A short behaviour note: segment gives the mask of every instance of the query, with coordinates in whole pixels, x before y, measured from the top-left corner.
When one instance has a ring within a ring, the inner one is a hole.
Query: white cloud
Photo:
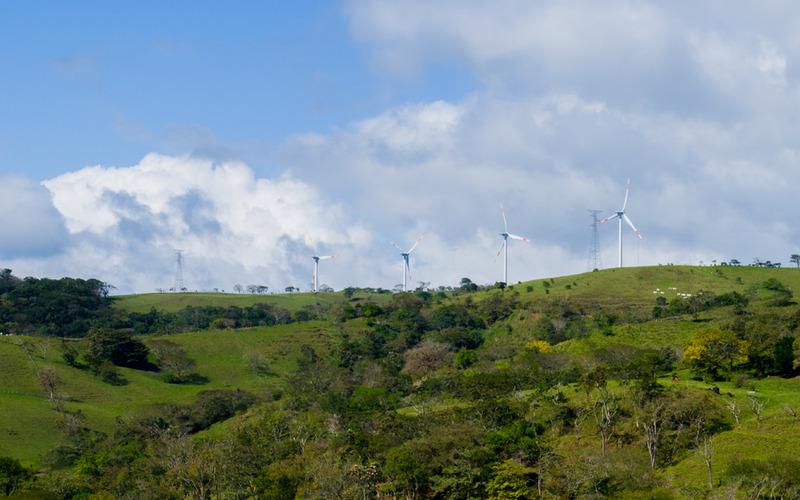
[[[494,258],[502,228],[497,203],[505,202],[512,231],[528,235],[534,243],[510,248],[511,280],[585,271],[590,237],[587,208],[614,209],[621,203],[626,177],[634,178],[630,214],[647,239],[639,247],[626,232],[626,263],[690,263],[731,258],[785,260],[800,237],[794,222],[800,136],[795,117],[800,114],[796,62],[800,54],[800,38],[792,25],[798,10],[792,2],[673,2],[468,0],[420,1],[363,0],[347,3],[352,33],[368,47],[379,67],[406,76],[424,73],[429,66],[456,63],[469,70],[481,86],[462,98],[404,104],[325,133],[311,131],[268,146],[218,142],[211,131],[188,129],[178,132],[193,149],[228,158],[249,156],[288,175],[262,180],[243,163],[151,155],[132,168],[89,167],[45,182],[73,237],[59,258],[18,260],[19,264],[53,273],[93,274],[138,291],[171,284],[171,248],[184,248],[195,285],[229,287],[236,281],[260,281],[270,285],[306,284],[310,277],[309,252],[337,253],[338,259],[324,264],[322,281],[338,287],[354,284],[391,287],[400,280],[400,259],[388,241],[409,242],[422,232],[427,236],[413,258],[415,279],[453,285],[463,276],[486,283],[501,277],[501,262]],[[616,262],[616,228],[603,226],[603,263]]]
[[[53,203],[63,217],[71,235],[72,244],[58,258],[42,260],[23,258],[14,263],[21,271],[97,276],[118,286],[124,291],[171,287],[174,267],[172,251],[180,248],[186,253],[187,284],[193,288],[231,288],[234,283],[262,283],[280,287],[290,284],[306,287],[305,271],[313,249],[334,250],[340,247],[356,249],[369,245],[371,235],[362,227],[347,220],[341,207],[323,199],[315,188],[305,182],[286,176],[275,179],[256,178],[251,169],[240,163],[214,164],[210,161],[188,157],[173,157],[151,154],[135,166],[114,168],[101,166],[89,167],[45,181],[44,186],[52,193]]]

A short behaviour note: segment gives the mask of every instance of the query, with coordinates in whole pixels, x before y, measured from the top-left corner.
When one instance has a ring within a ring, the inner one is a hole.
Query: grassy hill
[[[301,345],[309,345],[324,356],[335,350],[343,331],[358,340],[370,328],[365,317],[342,322],[318,321],[236,330],[217,330],[142,338],[146,344],[165,339],[179,344],[196,363],[196,372],[208,381],[201,384],[167,384],[157,372],[120,368],[128,385],[107,385],[89,371],[68,366],[61,357],[60,339],[6,335],[0,338],[0,454],[17,458],[27,466],[42,467],[42,458],[62,440],[59,416],[37,382],[37,371],[47,366],[55,369],[68,411],[83,413],[87,427],[113,435],[116,418],[145,411],[157,404],[191,404],[200,392],[212,389],[243,389],[267,400],[285,388],[285,376],[295,368]],[[709,267],[669,266],[617,269],[518,283],[501,294],[516,297],[512,314],[488,327],[485,344],[477,350],[480,366],[511,367],[527,341],[537,338],[538,321],[552,308],[564,304],[588,317],[600,311],[624,318],[603,331],[595,330],[552,346],[552,351],[580,360],[589,359],[597,352],[611,348],[672,348],[679,352],[698,331],[730,322],[735,311],[732,306],[716,307],[696,314],[654,319],[650,316],[657,297],[671,299],[707,292],[719,295],[735,291],[749,298],[748,314],[789,314],[797,311],[797,304],[775,309],[770,302],[775,294],[761,285],[773,278],[792,290],[800,290],[800,270],[741,267]],[[800,447],[800,419],[791,412],[800,412],[800,378],[768,377],[735,384],[729,381],[710,383],[691,379],[689,372],[681,369],[679,383],[663,377],[660,382],[665,387],[701,393],[715,385],[719,390],[718,401],[738,400],[742,409],[741,424],[713,436],[715,466],[720,474],[740,458],[779,458],[794,454]],[[293,311],[311,305],[330,306],[371,300],[385,305],[393,298],[389,294],[347,297],[340,292],[326,294],[244,295],[199,293],[134,295],[114,298],[114,307],[133,312],[161,311],[174,312],[189,306],[246,306],[264,302]],[[706,470],[698,451],[690,451],[657,475],[678,496],[705,487]],[[470,409],[473,404],[448,395],[441,397],[428,395],[423,406],[413,398],[394,409],[405,418],[426,418],[431,414]],[[578,440],[566,435],[557,440],[556,449],[568,457],[596,451],[597,437],[585,428]],[[466,294],[452,294],[434,299],[436,304],[483,303],[498,295],[497,289]],[[229,420],[201,434],[211,440],[221,438],[235,425]],[[760,419],[747,408],[753,393],[765,404]],[[567,396],[577,405],[581,398],[577,387]],[[252,368],[255,359],[268,369],[259,373]],[[251,417],[240,417],[235,426]]]
[[[293,293],[260,295],[250,294],[216,293],[188,293],[153,293],[133,295],[126,295],[114,297],[115,307],[131,312],[145,313],[153,309],[164,312],[176,312],[189,306],[196,307],[228,307],[232,306],[245,307],[260,304],[267,304],[281,307],[293,312],[303,307],[313,305],[328,306],[345,303],[353,299],[357,301],[369,298],[376,301],[384,301],[389,294],[355,294],[349,300],[342,292],[332,293]]]
[[[90,428],[107,433],[113,432],[116,417],[143,410],[153,405],[165,403],[185,404],[191,402],[199,392],[211,389],[243,389],[258,395],[281,388],[280,377],[290,370],[301,345],[309,345],[323,353],[329,350],[333,339],[330,328],[322,321],[265,328],[242,329],[234,331],[211,331],[158,337],[159,340],[170,340],[180,344],[197,364],[196,373],[208,378],[208,384],[167,384],[160,379],[158,373],[122,368],[121,373],[128,381],[127,385],[115,386],[107,384],[87,371],[68,366],[62,358],[58,343],[55,339],[0,336],[0,419],[0,456],[14,456],[29,465],[40,465],[42,456],[56,446],[61,438],[58,415],[37,383],[36,375],[38,368],[53,367],[60,378],[59,390],[67,397],[66,408],[71,411],[80,411],[85,415]],[[249,364],[255,355],[265,362],[274,375],[256,376]],[[30,344],[32,357],[19,345],[23,342]]]

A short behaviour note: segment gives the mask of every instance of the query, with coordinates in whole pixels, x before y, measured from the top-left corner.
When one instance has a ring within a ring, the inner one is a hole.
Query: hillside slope
[[[682,426],[668,432],[677,445],[650,470],[639,421],[650,407],[634,405],[635,384],[624,377],[648,377],[636,363],[656,363],[659,379],[650,397],[675,405],[675,412],[717,408],[720,414],[701,417],[720,420],[708,436],[714,460],[713,486],[723,491],[751,486],[731,474],[747,460],[758,460],[757,466],[786,459],[800,448],[800,377],[765,376],[741,354],[725,380],[702,380],[683,357],[686,344],[704,332],[734,328],[747,338],[748,355],[773,356],[772,343],[756,353],[754,341],[770,335],[795,338],[800,310],[788,290],[800,290],[800,270],[741,267],[665,267],[615,269],[520,283],[505,290],[488,290],[471,293],[381,295],[348,297],[341,293],[258,296],[218,294],[153,294],[116,298],[115,307],[130,311],[178,311],[187,306],[243,306],[265,302],[294,311],[311,304],[323,306],[376,304],[325,320],[272,326],[141,337],[148,346],[166,339],[182,347],[194,363],[200,383],[169,384],[159,372],[119,368],[127,385],[111,386],[89,371],[65,364],[60,339],[13,336],[0,336],[0,454],[20,459],[26,466],[45,467],[46,455],[64,440],[63,421],[36,377],[43,368],[54,368],[67,413],[84,415],[84,426],[112,437],[119,429],[118,417],[143,415],[162,405],[191,405],[206,390],[248,391],[261,402],[239,417],[224,421],[198,434],[199,442],[228,444],[281,415],[292,415],[280,439],[317,440],[313,448],[296,448],[275,471],[323,467],[378,467],[381,478],[363,486],[364,490],[399,495],[430,493],[444,473],[450,485],[467,458],[446,449],[474,449],[475,457],[496,454],[495,462],[474,462],[473,487],[482,495],[501,467],[530,463],[542,468],[544,448],[562,461],[551,469],[525,469],[528,479],[541,473],[553,495],[588,493],[602,483],[610,496],[626,491],[635,496],[657,490],[678,497],[707,494],[708,474],[701,449]],[[604,393],[616,403],[614,426],[608,436],[608,450],[599,454],[597,403]],[[405,450],[427,455],[425,476],[414,476],[396,462]],[[695,311],[654,317],[655,303],[679,305],[701,295],[705,301]],[[618,472],[624,469],[647,476],[640,484],[632,483]],[[529,439],[539,440],[535,452],[514,448]],[[734,291],[738,306],[713,301]],[[735,401],[740,422],[734,423],[726,408]],[[312,479],[290,474],[295,489]],[[333,466],[324,449],[343,458]],[[516,435],[530,425],[539,428],[531,435]],[[291,437],[298,427],[310,435]],[[311,346],[316,354],[303,353],[303,346]],[[462,431],[449,437],[452,426]],[[82,349],[85,341],[71,341]]]

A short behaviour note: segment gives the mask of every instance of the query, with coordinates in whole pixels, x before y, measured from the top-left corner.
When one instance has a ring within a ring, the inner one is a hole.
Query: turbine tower
[[[504,232],[500,234],[503,239],[501,246],[496,255],[499,256],[502,251],[504,254],[504,264],[503,283],[508,284],[508,238],[521,241],[530,242],[527,237],[516,235],[508,232],[508,226],[505,211],[502,205],[500,207],[502,216],[504,223]]]
[[[314,261],[313,287],[313,290],[315,293],[318,292],[319,280],[319,260],[327,260],[335,258],[335,256],[313,256],[312,258]]]
[[[621,209],[614,214],[600,221],[604,224],[616,218],[618,219],[618,267],[623,268],[623,220],[634,232],[639,239],[642,239],[641,233],[635,226],[626,214],[626,210],[629,197],[631,182],[629,177],[627,184],[624,201]]]
[[[390,243],[401,252],[400,254],[403,259],[403,275],[402,288],[404,292],[408,291],[408,281],[411,276],[410,261],[410,255],[416,248],[422,239],[422,236],[419,236],[411,248],[404,252],[400,246],[393,242]]]
[[[185,288],[184,280],[183,275],[183,250],[176,250],[176,270],[174,286],[174,292],[182,292]]]
[[[592,219],[592,223],[590,226],[592,229],[592,235],[589,259],[589,271],[601,268],[601,263],[599,233],[598,227],[600,220],[598,216],[602,211],[600,210],[589,209],[588,211]]]

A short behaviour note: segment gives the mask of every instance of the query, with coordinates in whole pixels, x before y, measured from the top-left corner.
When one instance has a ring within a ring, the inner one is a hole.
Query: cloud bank
[[[178,156],[149,155],[130,167],[88,167],[43,182],[47,192],[29,183],[18,195],[38,201],[26,213],[49,229],[24,238],[30,247],[0,246],[3,256],[22,272],[100,276],[126,290],[144,291],[172,285],[174,248],[186,251],[188,284],[193,288],[231,288],[235,282],[308,287],[313,252],[335,253],[339,258],[322,266],[322,281],[339,288],[350,285],[391,287],[401,279],[401,261],[389,242],[408,245],[420,234],[426,235],[412,261],[414,280],[450,285],[465,276],[484,283],[501,279],[501,262],[495,258],[502,228],[498,204],[507,206],[511,231],[531,237],[531,245],[513,243],[510,253],[511,281],[586,271],[590,233],[587,209],[615,210],[622,202],[626,177],[634,181],[629,213],[646,238],[640,245],[626,232],[627,265],[758,258],[784,261],[799,250],[795,194],[800,181],[800,131],[795,124],[800,108],[797,65],[800,43],[791,22],[800,13],[794,3],[670,2],[572,2],[363,0],[344,4],[353,37],[365,46],[379,72],[397,80],[421,78],[432,68],[455,64],[463,67],[481,83],[463,98],[407,103],[328,132],[311,131],[270,146],[241,151],[241,143],[192,144],[201,154]],[[604,265],[616,262],[616,228],[601,227]],[[272,173],[266,175],[230,158],[252,157],[255,150]],[[29,234],[35,224],[17,224],[16,234]]]

